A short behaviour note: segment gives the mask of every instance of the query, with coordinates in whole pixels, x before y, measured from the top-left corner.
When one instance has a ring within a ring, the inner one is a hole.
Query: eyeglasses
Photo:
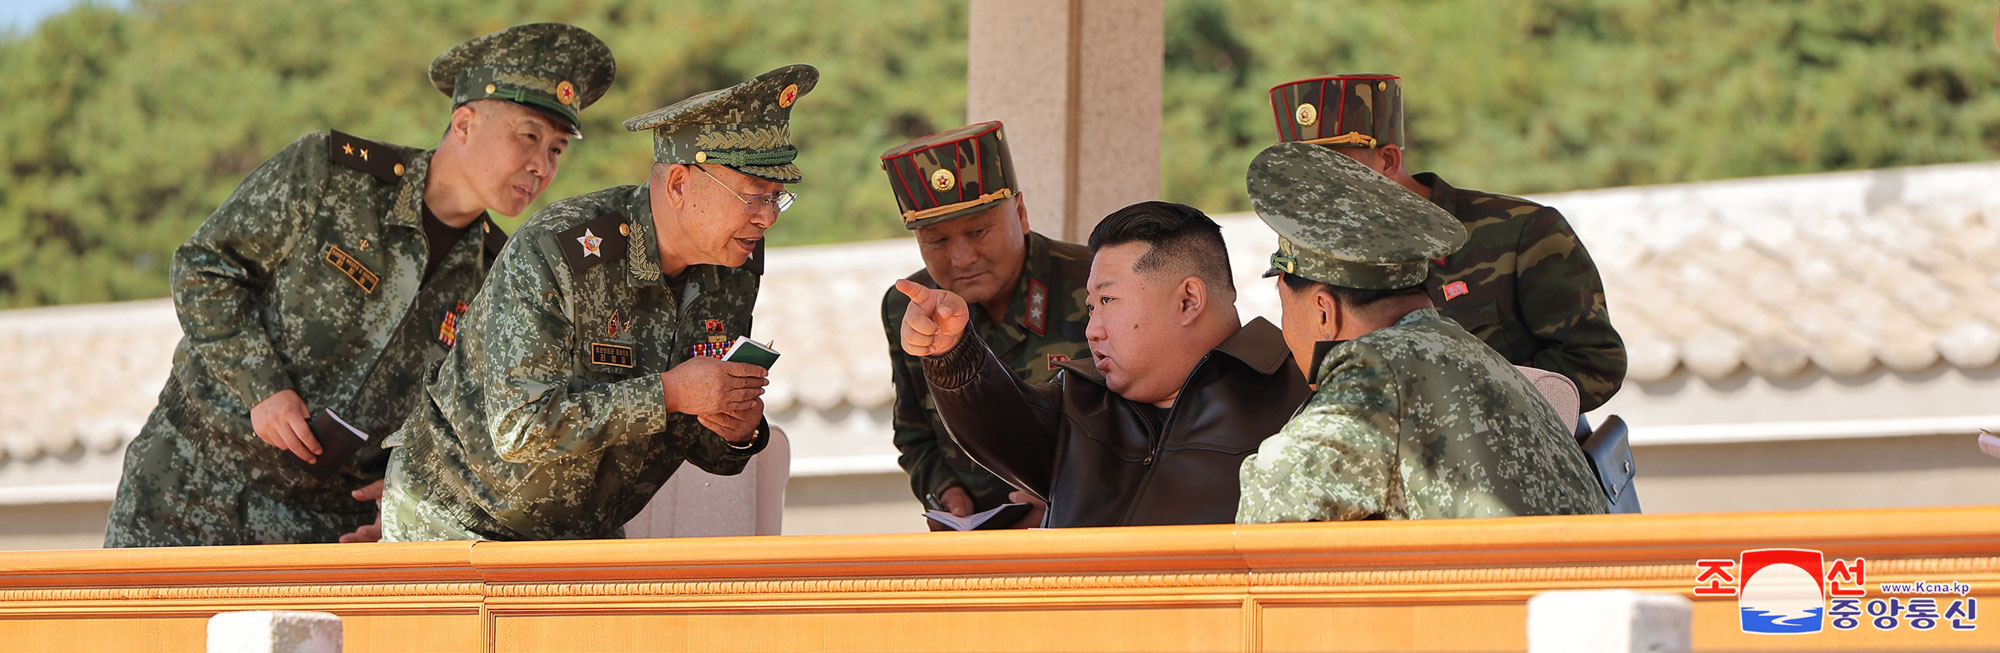
[[[745,205],[747,211],[753,212],[765,206],[774,206],[777,212],[781,213],[789,209],[797,198],[797,194],[787,191],[778,191],[771,193],[752,195],[747,197],[734,190],[706,171],[703,166],[698,165],[694,167],[734,196]]]

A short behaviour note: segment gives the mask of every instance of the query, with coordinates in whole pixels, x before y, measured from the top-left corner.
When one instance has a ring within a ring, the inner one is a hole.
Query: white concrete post
[[[1528,653],[1670,653],[1691,651],[1692,604],[1686,597],[1665,593],[1643,593],[1629,590],[1546,591],[1533,597],[1528,604]]]
[[[209,620],[207,630],[207,653],[343,653],[341,618],[329,613],[297,611],[249,611],[219,613]]]
[[[1164,7],[1159,0],[973,0],[969,9],[967,122],[1001,120],[1007,124],[1007,137],[1033,228],[1051,238],[1082,243],[1105,214],[1132,203],[1159,198],[1164,54]]]

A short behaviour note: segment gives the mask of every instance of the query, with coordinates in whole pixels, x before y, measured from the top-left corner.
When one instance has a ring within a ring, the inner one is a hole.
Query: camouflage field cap
[[[789,115],[796,101],[812,90],[820,74],[812,65],[797,64],[781,67],[728,88],[697,94],[666,107],[625,121],[623,126],[630,131],[654,130],[655,162],[690,164],[710,163],[723,165],[750,176],[781,183],[798,183],[803,177],[794,162],[798,151],[789,138]]]
[[[1253,159],[1246,179],[1253,209],[1279,236],[1279,250],[1271,256],[1272,269],[1263,276],[1285,273],[1346,288],[1388,290],[1418,286],[1428,277],[1430,260],[1455,252],[1469,237],[1459,220],[1435,204],[1354,160],[1326,148],[1300,143],[1280,143],[1265,149]]]
[[[541,112],[568,128],[572,136],[581,137],[578,113],[607,93],[615,76],[615,58],[606,44],[588,31],[562,23],[536,23],[512,27],[467,41],[438,56],[430,65],[429,74],[433,85],[452,99],[454,109],[470,101],[490,98],[508,100]]]
[[[1000,121],[991,121],[966,126],[922,137],[895,147],[883,154],[881,160],[898,203],[904,225],[912,230],[976,213],[996,203],[1019,194],[1018,182]]]
[[[1363,73],[1318,77],[1290,82],[1271,87],[1270,94],[1278,131],[1278,142],[1302,142],[1319,145],[1375,148],[1381,145],[1404,145],[1404,127],[1399,76]]]

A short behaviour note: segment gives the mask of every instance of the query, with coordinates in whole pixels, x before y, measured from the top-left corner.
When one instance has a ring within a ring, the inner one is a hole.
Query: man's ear
[[[1402,148],[1398,145],[1390,144],[1378,148],[1376,154],[1381,164],[1382,172],[1387,176],[1393,179],[1398,179],[1403,175],[1407,174],[1404,168],[1404,161]]]
[[[1027,209],[1026,211],[1025,203],[1021,195],[1017,193],[1014,197],[1014,203],[1021,232],[1025,234],[1031,231],[1031,226]]]
[[[1183,280],[1176,289],[1174,299],[1179,326],[1187,326],[1191,324],[1205,312],[1209,294],[1205,284],[1199,277],[1190,275]]]
[[[450,124],[446,134],[446,140],[452,141],[456,144],[462,146],[467,143],[472,125],[479,117],[472,105],[468,103],[460,106],[453,110]]]
[[[1343,316],[1338,300],[1323,288],[1317,288],[1312,291],[1312,301],[1317,317],[1317,324],[1313,325],[1316,330],[1315,340],[1338,340]]]
[[[684,210],[687,205],[687,197],[688,183],[690,179],[689,166],[681,164],[657,164],[657,174],[654,183],[659,185],[669,206],[677,210]]]

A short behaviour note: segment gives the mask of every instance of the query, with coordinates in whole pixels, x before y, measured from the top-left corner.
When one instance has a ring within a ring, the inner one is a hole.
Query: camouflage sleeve
[[[676,425],[665,408],[661,377],[655,374],[611,382],[586,385],[575,383],[573,328],[568,298],[572,295],[569,272],[553,233],[539,231],[516,234],[476,300],[475,310],[489,311],[483,323],[484,352],[474,374],[486,388],[484,411],[491,417],[493,445],[500,458],[515,463],[543,462],[594,451],[629,438],[661,433]],[[685,424],[676,432],[688,432]]]
[[[899,452],[898,464],[909,474],[912,492],[921,502],[928,494],[941,493],[948,488],[959,484],[956,476],[946,464],[924,402],[929,393],[920,369],[900,347],[900,332],[901,320],[908,304],[907,297],[892,287],[884,298],[882,313],[884,329],[888,342],[895,402],[892,408],[893,443]]]
[[[676,414],[674,421],[677,425],[684,420],[694,426],[692,430],[684,428],[673,429],[674,433],[683,437],[679,450],[687,453],[687,461],[708,473],[725,476],[738,474],[746,467],[749,460],[768,446],[770,439],[770,427],[767,421],[760,419],[756,436],[747,447],[739,448],[730,444],[718,434],[700,425],[694,416]]]
[[[1329,352],[1319,387],[1301,411],[1276,434],[1266,440],[1241,465],[1238,523],[1356,520],[1388,514],[1389,482],[1397,472],[1398,386],[1388,365],[1368,346],[1352,343]]]
[[[171,266],[172,293],[181,326],[195,355],[248,407],[273,394],[294,387],[288,371],[283,367],[260,318],[258,296],[270,286],[275,268],[288,258],[318,207],[326,173],[326,133],[303,136],[254,170],[174,254]]]
[[[1610,322],[1603,282],[1590,256],[1563,216],[1553,208],[1545,207],[1534,214],[1519,243],[1516,274],[1518,311],[1531,332],[1548,345],[1534,355],[1530,366],[1563,374],[1575,382],[1581,394],[1581,409],[1588,412],[1603,404],[1620,389],[1628,366],[1622,340]]]

